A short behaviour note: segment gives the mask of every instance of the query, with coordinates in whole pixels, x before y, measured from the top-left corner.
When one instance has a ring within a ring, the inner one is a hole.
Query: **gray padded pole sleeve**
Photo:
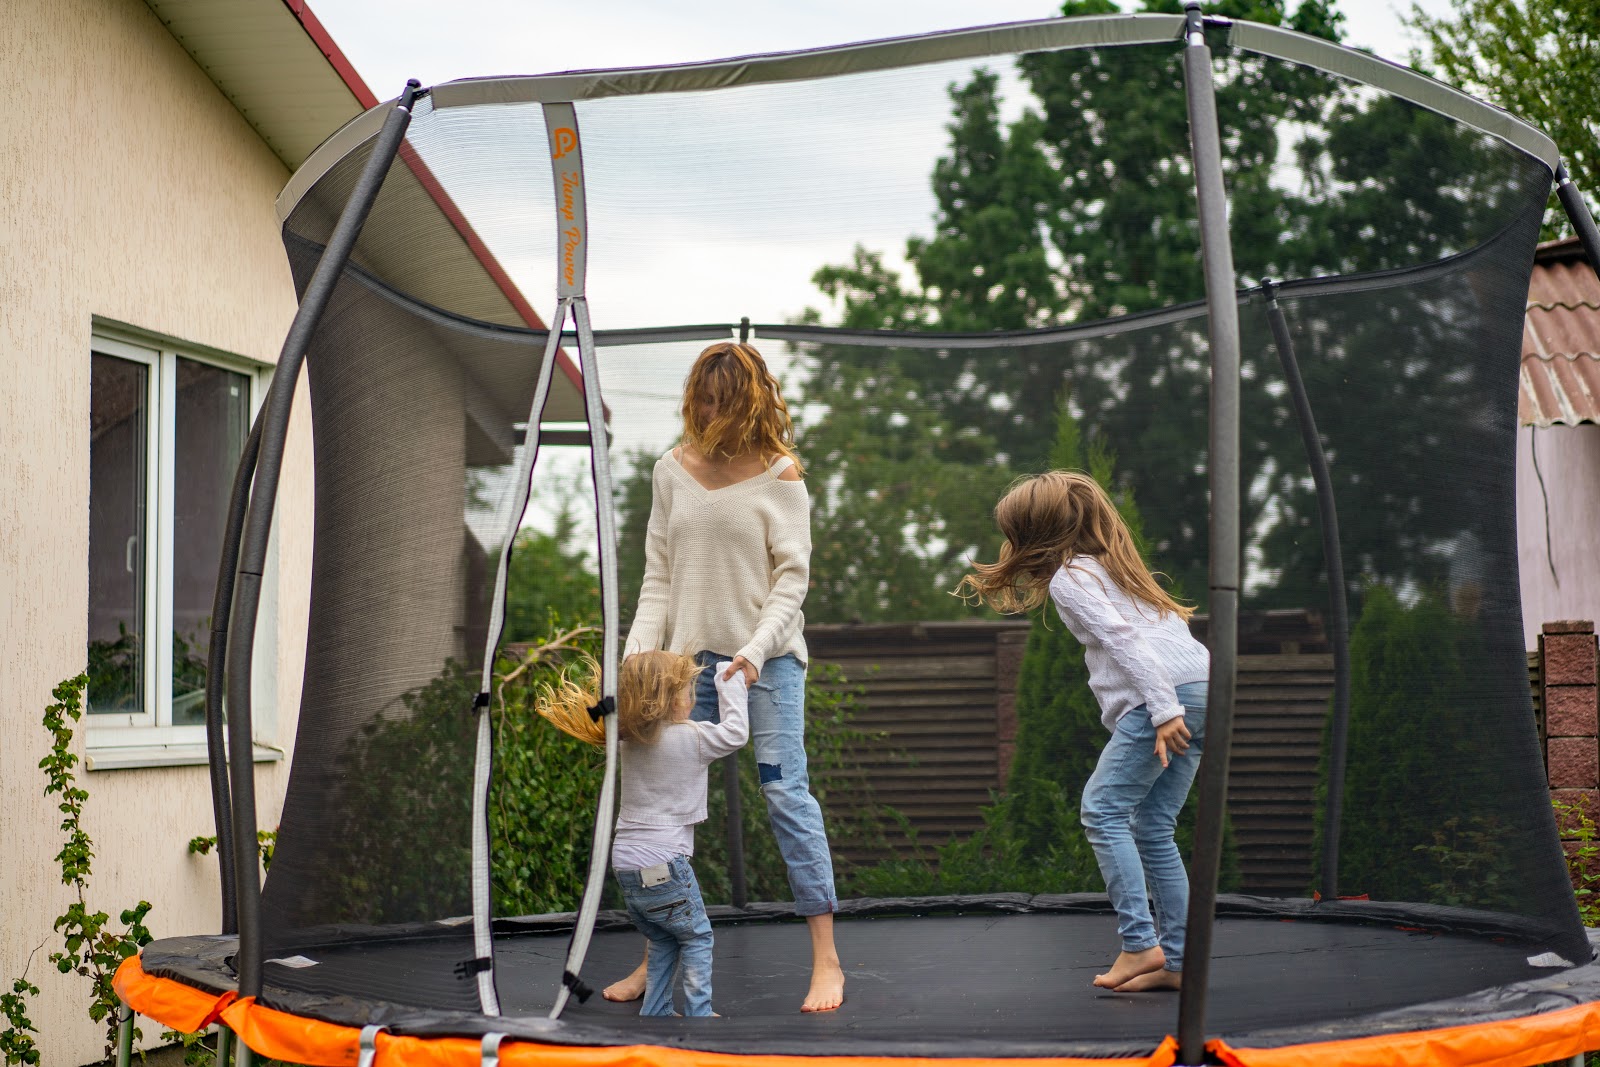
[[[261,888],[255,802],[251,691],[254,641],[263,573],[296,380],[307,351],[406,132],[418,83],[413,80],[388,116],[308,284],[280,352],[262,421],[254,488],[242,536],[227,657],[227,726],[238,919],[237,989],[242,998],[260,994],[262,977],[260,905]]]
[[[596,507],[604,634],[601,695],[615,703],[618,662],[618,602],[614,498],[596,356],[586,300],[580,297],[573,304],[578,330]],[[566,963],[564,981],[549,1017],[558,1018],[576,984],[592,935],[609,860],[616,801],[618,742],[617,715],[605,715],[605,770],[597,808],[588,876]]]
[[[587,235],[585,180],[575,109],[571,103],[552,103],[543,107],[551,151],[558,233],[558,296],[565,298],[581,297],[585,291]]]
[[[1190,874],[1191,889],[1178,1024],[1179,1064],[1203,1064],[1207,989],[1224,826],[1236,665],[1238,600],[1240,581],[1240,343],[1238,308],[1210,51],[1205,40],[1198,0],[1187,0],[1188,33],[1183,59],[1208,311],[1212,369],[1209,459],[1210,491],[1210,664],[1206,732],[1199,773],[1198,815]]]

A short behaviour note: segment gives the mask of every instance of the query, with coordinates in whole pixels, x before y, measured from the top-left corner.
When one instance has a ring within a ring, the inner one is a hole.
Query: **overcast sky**
[[[1050,17],[1060,9],[1048,0],[801,0],[595,0],[583,5],[523,0],[307,0],[380,100],[395,96],[409,76],[430,85],[461,77],[542,73],[562,70],[667,64],[814,47],[993,23]],[[1403,63],[1413,43],[1398,18],[1410,0],[1337,0],[1346,17],[1347,41]],[[1449,11],[1449,0],[1423,0],[1422,7],[1434,15]]]

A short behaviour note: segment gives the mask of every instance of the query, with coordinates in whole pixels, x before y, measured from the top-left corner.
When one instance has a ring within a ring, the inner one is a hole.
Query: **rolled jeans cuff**
[[[795,914],[802,917],[836,913],[838,908],[836,899],[829,898],[821,900],[795,900]]]

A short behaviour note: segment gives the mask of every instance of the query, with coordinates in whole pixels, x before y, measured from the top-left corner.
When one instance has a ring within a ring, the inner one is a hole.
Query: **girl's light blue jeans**
[[[832,861],[820,805],[810,791],[804,740],[805,669],[793,654],[767,660],[750,692],[749,716],[761,790],[765,799],[772,829],[786,868],[797,915],[806,916],[832,913],[837,907]],[[714,722],[721,721],[713,676],[716,662],[732,660],[732,656],[702,650],[695,661],[706,667],[697,680],[694,720]]]
[[[1177,694],[1191,738],[1186,754],[1169,757],[1169,765],[1164,769],[1154,752],[1156,734],[1146,706],[1141,705],[1121,717],[1084,790],[1080,812],[1085,833],[1095,852],[1118,923],[1123,951],[1138,952],[1161,946],[1168,971],[1182,971],[1189,889],[1187,874],[1174,835],[1176,822],[1197,772],[1203,746],[1207,682],[1178,685]]]
[[[654,885],[644,885],[646,871],[622,869],[614,872],[621,888],[628,913],[636,928],[648,938],[646,987],[640,1014],[647,1016],[673,1016],[674,976],[682,976],[686,1017],[711,1016],[713,935],[696,877],[689,859],[679,854],[667,864],[669,878]]]

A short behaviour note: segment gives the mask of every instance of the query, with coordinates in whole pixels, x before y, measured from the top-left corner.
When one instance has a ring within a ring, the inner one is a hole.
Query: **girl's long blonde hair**
[[[1048,600],[1048,584],[1056,570],[1078,556],[1095,556],[1124,594],[1155,607],[1161,617],[1171,611],[1186,621],[1195,609],[1181,604],[1164,590],[1143,560],[1127,526],[1106,492],[1091,476],[1080,471],[1056,470],[1017,481],[995,506],[995,519],[1005,539],[997,563],[973,563],[973,572],[963,577],[955,593],[966,598],[975,598],[1004,613],[1029,612]]]
[[[671,720],[679,695],[693,684],[702,668],[689,657],[665,651],[646,651],[627,658],[621,667],[617,698],[618,732],[621,739],[648,744],[655,743],[664,725]],[[600,667],[592,658],[585,657],[573,673],[563,672],[557,685],[542,688],[535,703],[539,714],[563,731],[584,742],[603,747],[605,739],[604,723],[590,716],[589,709],[599,702]]]
[[[685,382],[682,404],[684,440],[706,457],[723,459],[755,454],[769,464],[784,455],[794,461],[797,472],[804,474],[793,446],[793,423],[777,382],[757,350],[749,344],[728,341],[714,344],[701,351]],[[706,420],[701,408],[709,403],[715,410],[711,418]]]

